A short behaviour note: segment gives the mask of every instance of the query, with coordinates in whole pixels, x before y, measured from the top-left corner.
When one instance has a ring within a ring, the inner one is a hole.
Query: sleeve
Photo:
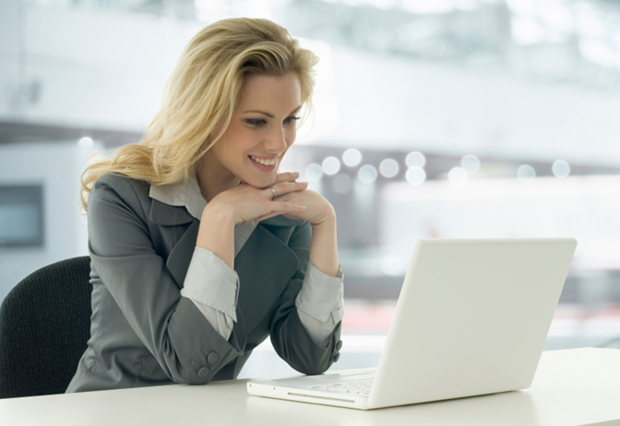
[[[295,252],[299,260],[299,266],[296,272],[280,297],[278,307],[271,321],[270,328],[270,335],[273,346],[279,356],[283,359],[294,369],[304,374],[320,374],[324,372],[335,362],[339,359],[339,351],[342,345],[340,338],[341,321],[337,323],[331,332],[325,336],[325,344],[320,345],[312,337],[302,322],[296,304],[297,298],[302,288],[310,262],[309,256],[312,233],[311,226],[306,222],[294,231],[289,241],[289,248]]]
[[[184,283],[181,295],[190,299],[223,339],[229,340],[235,322],[239,283],[238,274],[233,270],[220,258],[211,251],[200,247],[196,247],[193,254]]]
[[[309,262],[308,269],[301,289],[296,299],[295,303],[301,322],[315,342],[319,345],[324,347],[328,344],[330,336],[335,327],[342,319],[344,315],[343,288],[343,275],[340,267],[336,278],[326,275]]]
[[[162,369],[172,381],[179,383],[204,384],[211,380],[216,373],[240,354],[239,349],[222,337],[205,318],[191,301],[181,296],[179,287],[174,280],[163,259],[156,251],[152,242],[146,213],[136,189],[130,180],[122,177],[99,179],[89,197],[88,220],[90,256],[103,282],[136,335],[157,360]]]

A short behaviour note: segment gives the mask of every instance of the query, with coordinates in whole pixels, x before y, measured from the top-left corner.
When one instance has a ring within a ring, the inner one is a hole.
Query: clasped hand
[[[211,204],[216,204],[227,210],[233,215],[235,224],[240,223],[244,224],[254,220],[259,221],[278,215],[283,215],[288,218],[305,220],[315,227],[328,219],[334,218],[335,214],[332,206],[326,199],[316,192],[307,189],[308,182],[297,182],[293,180],[299,177],[299,172],[277,174],[274,183],[268,188],[256,188],[244,183],[222,192],[212,199]],[[275,191],[277,197],[273,198],[272,187]]]

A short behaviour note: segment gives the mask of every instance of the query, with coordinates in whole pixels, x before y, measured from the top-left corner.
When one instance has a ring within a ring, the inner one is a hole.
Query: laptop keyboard
[[[367,380],[351,381],[339,383],[324,384],[320,385],[310,386],[308,389],[329,391],[342,393],[349,394],[353,394],[365,396],[368,396],[372,387],[373,379],[365,379]]]

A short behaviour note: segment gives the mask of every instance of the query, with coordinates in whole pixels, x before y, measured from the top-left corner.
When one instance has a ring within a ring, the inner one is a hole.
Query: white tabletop
[[[308,404],[249,396],[246,392],[246,380],[215,382],[205,386],[174,385],[145,388],[9,399],[0,400],[0,425],[56,426],[121,425],[145,426],[172,425],[268,425],[272,426],[333,425],[442,425],[562,426],[595,425],[605,426],[620,425],[620,350],[586,348],[544,352],[533,385],[528,389],[523,391],[408,406],[365,411]]]

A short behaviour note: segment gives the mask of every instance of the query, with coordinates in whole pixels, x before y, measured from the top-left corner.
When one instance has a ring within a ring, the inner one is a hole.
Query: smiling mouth
[[[264,166],[272,166],[277,163],[277,158],[268,159],[264,159],[260,158],[250,155],[249,158],[253,161],[258,163]]]

